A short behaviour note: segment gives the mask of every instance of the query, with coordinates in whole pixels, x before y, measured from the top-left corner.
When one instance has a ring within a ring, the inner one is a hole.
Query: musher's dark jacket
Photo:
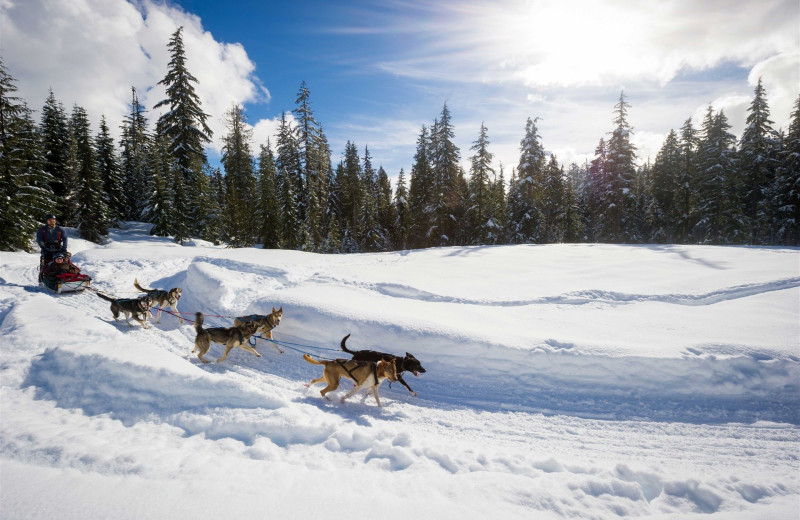
[[[46,251],[59,251],[65,253],[67,252],[67,246],[68,238],[66,233],[61,226],[56,225],[55,227],[51,228],[47,225],[42,225],[37,232],[37,242],[43,252]]]

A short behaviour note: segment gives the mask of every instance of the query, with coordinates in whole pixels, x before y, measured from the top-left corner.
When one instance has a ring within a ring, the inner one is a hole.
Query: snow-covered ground
[[[124,230],[114,230],[105,247],[71,238],[74,261],[95,280],[93,288],[121,297],[135,297],[134,278],[147,288],[183,287],[180,312],[203,311],[209,326],[230,325],[230,316],[264,312],[283,305],[284,320],[274,333],[285,354],[260,341],[261,359],[236,348],[224,363],[204,365],[192,354],[195,328],[168,314],[147,330],[113,321],[108,304],[92,292],[55,296],[35,287],[37,255],[2,252],[0,261],[0,517],[7,519],[276,518],[484,519],[651,518],[798,519],[800,503],[800,250],[787,248],[584,245],[510,246],[433,249],[382,254],[327,256],[290,251],[230,250],[199,243],[184,248],[146,234],[145,225],[132,223]],[[302,351],[333,359],[344,334],[350,347],[416,354],[428,373],[404,376],[419,396],[414,398],[399,384],[381,386],[382,409],[370,398],[337,399],[352,386],[345,382],[329,402],[318,395],[322,385],[303,387],[322,370],[302,360]],[[223,348],[214,344],[208,357],[216,360]]]

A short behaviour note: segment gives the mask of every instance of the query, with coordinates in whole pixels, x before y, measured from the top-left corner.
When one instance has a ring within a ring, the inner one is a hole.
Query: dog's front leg
[[[180,321],[182,323],[186,323],[187,321],[188,320],[184,319],[180,313],[177,308],[177,302],[176,304],[171,306],[172,311],[173,311]]]
[[[378,386],[380,385],[376,385],[372,387],[372,391],[373,393],[378,406],[381,407],[382,407],[382,405],[379,398],[378,391]]]
[[[239,347],[243,349],[252,353],[259,358],[262,357],[255,349],[246,344],[239,345]]]
[[[410,393],[414,396],[415,396],[419,395],[414,391],[411,388],[402,377],[402,375],[398,374],[397,377],[397,381],[399,381],[402,385],[406,387]]]
[[[351,397],[353,395],[361,389],[362,389],[363,385],[356,385],[356,386],[343,396],[340,401],[343,404],[347,398]]]

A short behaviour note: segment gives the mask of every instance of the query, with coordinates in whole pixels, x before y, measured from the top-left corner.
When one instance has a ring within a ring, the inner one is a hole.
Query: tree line
[[[283,113],[276,138],[253,148],[251,129],[241,106],[233,106],[225,113],[221,168],[210,168],[204,149],[213,136],[195,88],[197,80],[187,69],[181,27],[167,42],[171,59],[162,81],[167,96],[152,108],[166,108],[152,127],[135,89],[116,144],[103,116],[94,136],[86,110],[76,104],[69,115],[51,89],[37,123],[25,101],[15,96],[15,81],[0,60],[0,141],[2,250],[29,250],[33,232],[45,213],[55,212],[63,224],[78,228],[83,238],[100,243],[112,227],[125,220],[151,222],[153,235],[168,236],[181,243],[194,237],[235,247],[284,248],[326,253],[372,252],[439,246],[573,242],[800,245],[800,95],[794,106],[788,131],[773,129],[765,90],[759,79],[741,138],[733,136],[725,114],[710,107],[699,127],[689,118],[678,131],[671,130],[655,159],[638,166],[624,91],[614,107],[611,132],[599,141],[592,160],[564,167],[544,146],[534,118],[527,120],[518,164],[512,167],[508,180],[503,166],[495,170],[487,129],[483,123],[469,153],[469,172],[463,169],[447,104],[432,123],[421,127],[410,173],[400,170],[394,190],[383,166],[375,169],[370,151],[349,141],[336,166],[321,123],[313,116],[308,85],[300,83],[291,119]]]

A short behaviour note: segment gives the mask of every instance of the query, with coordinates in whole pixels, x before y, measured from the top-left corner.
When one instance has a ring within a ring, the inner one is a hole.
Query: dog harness
[[[350,377],[354,382],[358,383],[357,378],[353,374],[350,369],[348,369],[342,361],[337,359],[336,362],[348,373]],[[367,362],[372,364],[373,374],[376,385],[379,381],[377,371],[377,363]],[[356,367],[363,366],[364,363],[357,361],[355,362],[357,363]]]

